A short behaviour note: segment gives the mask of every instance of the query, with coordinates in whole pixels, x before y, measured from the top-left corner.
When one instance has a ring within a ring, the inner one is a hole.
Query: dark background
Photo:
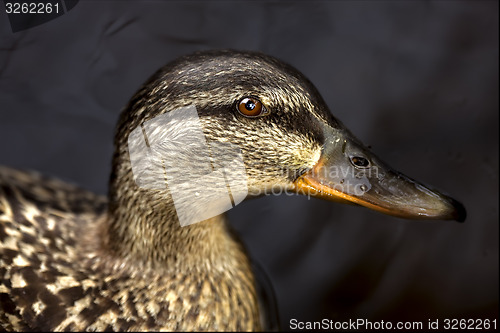
[[[414,320],[498,318],[499,251],[498,156],[498,1],[456,2],[452,1],[256,2],[168,2],[80,1],[72,10],[57,19],[13,34],[6,13],[0,13],[0,164],[42,171],[102,194],[106,193],[112,150],[112,137],[117,115],[137,88],[158,68],[178,56],[198,50],[220,48],[258,50],[277,57],[300,69],[317,87],[335,115],[388,164],[410,176],[441,189],[463,202],[468,211],[467,223],[407,221],[373,212],[368,209],[294,196],[268,197],[243,203],[228,213],[233,225],[239,230],[253,257],[266,269],[276,290],[283,328],[294,318],[301,321],[328,319]]]

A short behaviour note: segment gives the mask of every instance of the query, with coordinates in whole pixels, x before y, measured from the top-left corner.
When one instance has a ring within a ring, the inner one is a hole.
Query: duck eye
[[[260,116],[266,114],[267,110],[266,109],[258,99],[250,97],[246,97],[239,101],[238,105],[237,106],[238,111],[245,116],[250,117],[255,117]]]
[[[350,158],[352,164],[356,167],[362,168],[366,168],[370,166],[370,164],[369,160],[363,157],[359,156],[354,156]]]

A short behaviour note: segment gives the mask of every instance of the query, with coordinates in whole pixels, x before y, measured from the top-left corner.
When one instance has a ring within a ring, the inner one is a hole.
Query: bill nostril
[[[370,164],[369,160],[363,157],[359,156],[354,156],[350,157],[350,159],[351,163],[356,167],[363,168],[367,168],[371,165]]]

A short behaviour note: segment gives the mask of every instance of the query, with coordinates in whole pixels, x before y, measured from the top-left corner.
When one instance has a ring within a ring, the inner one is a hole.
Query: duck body
[[[0,261],[2,277],[0,288],[1,305],[0,322],[4,330],[27,331],[54,331],[111,330],[115,331],[174,330],[259,330],[259,323],[253,277],[248,259],[240,245],[223,229],[220,234],[227,237],[229,256],[234,257],[233,270],[219,270],[196,267],[191,270],[182,270],[174,266],[153,269],[142,263],[113,257],[102,253],[99,234],[107,217],[107,199],[71,185],[30,172],[24,172],[3,167],[0,170]],[[203,223],[221,224],[223,221],[208,221]],[[240,319],[235,322],[233,315]]]
[[[133,153],[140,141],[133,139],[134,130],[140,128],[146,134],[148,122],[184,107],[195,106],[206,142],[239,146],[246,173],[247,197],[257,197],[276,187],[335,201],[350,202],[396,216],[420,219],[465,219],[465,209],[458,202],[391,169],[366,148],[333,116],[316,89],[300,72],[276,59],[259,53],[224,50],[202,52],[182,57],[168,64],[151,77],[133,97],[120,116],[115,134],[114,151],[108,197],[104,198],[68,184],[36,174],[0,167],[0,327],[5,330],[81,331],[92,330],[136,331],[149,330],[261,330],[263,310],[258,299],[255,278],[245,249],[228,227],[223,215],[213,216],[199,223],[181,226],[178,211],[186,202],[174,202],[170,187],[144,186],[143,180],[155,182],[171,177],[190,180],[189,166],[200,164],[208,153],[178,144],[168,150],[162,149],[161,141],[179,139],[174,135],[194,126],[193,120],[183,119],[171,123],[168,129],[157,127],[154,132],[161,139],[156,152],[165,159],[148,159],[145,167],[137,172],[132,169]],[[157,180],[149,170],[161,168],[164,160],[178,160]],[[184,196],[202,207],[210,207],[211,200],[197,200],[198,190],[194,188]]]

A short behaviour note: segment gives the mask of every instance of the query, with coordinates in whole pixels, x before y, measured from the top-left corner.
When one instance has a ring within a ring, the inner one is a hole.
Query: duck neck
[[[104,247],[116,256],[126,259],[132,259],[154,267],[162,266],[177,269],[205,268],[225,270],[242,269],[249,269],[248,259],[242,245],[237,242],[228,228],[223,215],[217,216],[205,221],[183,227],[179,224],[172,199],[167,193],[154,193],[137,187],[132,178],[131,173],[127,172],[114,178],[117,182],[111,181],[109,200],[109,212],[104,232]]]
[[[117,204],[111,203],[108,219],[107,240],[107,248],[119,257],[141,262],[147,266],[192,269],[215,269],[226,270],[238,269],[242,260],[247,261],[245,253],[241,245],[234,240],[226,226],[224,216],[220,216],[189,226],[181,227],[174,212],[166,207],[151,204],[147,199],[142,202],[136,202],[129,206],[121,202]]]

